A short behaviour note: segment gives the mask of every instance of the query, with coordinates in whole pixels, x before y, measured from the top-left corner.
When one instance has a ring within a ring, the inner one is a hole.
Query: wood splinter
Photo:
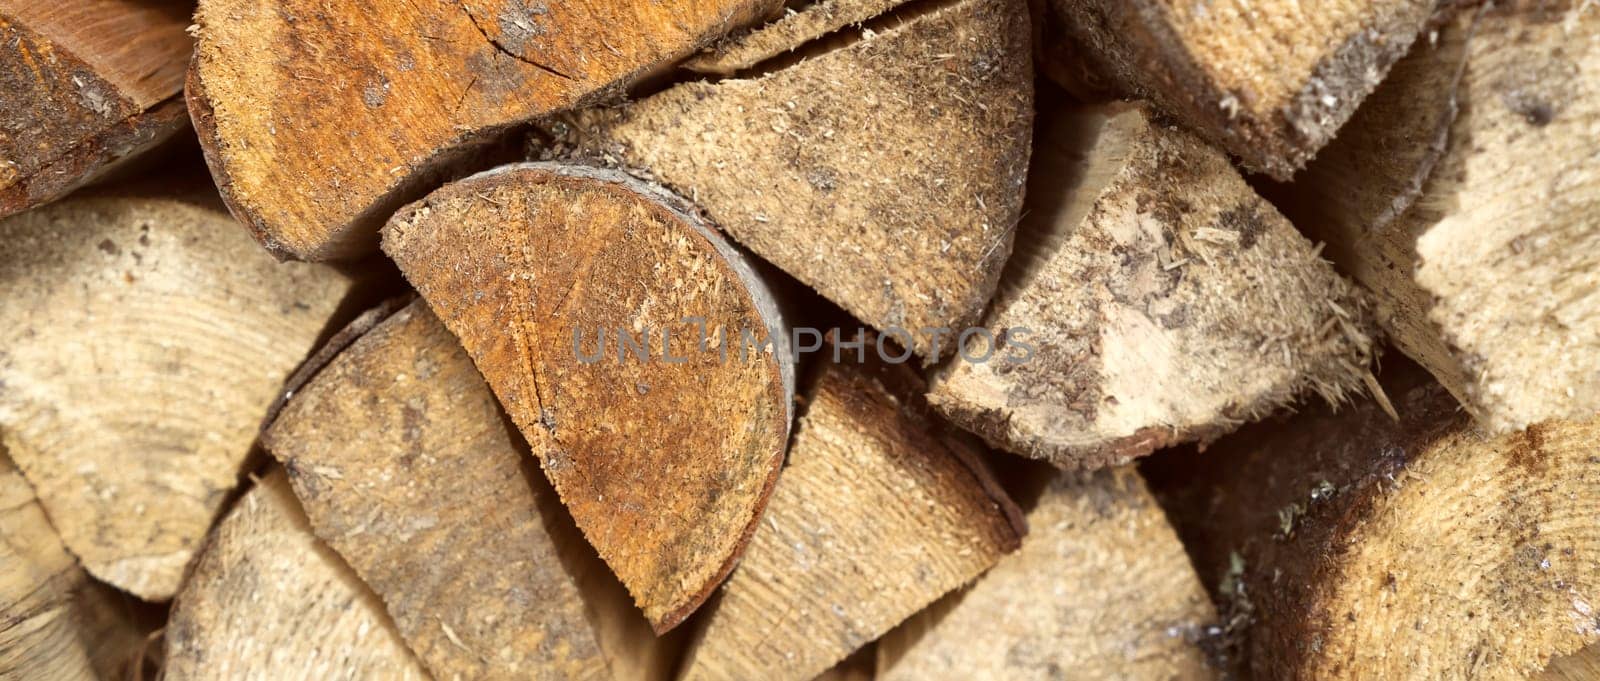
[[[528,442],[580,529],[627,588],[658,632],[669,630],[694,610],[731,570],[762,511],[781,465],[789,429],[794,377],[789,345],[774,299],[743,257],[677,197],[617,171],[556,164],[524,164],[497,169],[451,184],[397,214],[384,230],[383,248],[461,342]]]

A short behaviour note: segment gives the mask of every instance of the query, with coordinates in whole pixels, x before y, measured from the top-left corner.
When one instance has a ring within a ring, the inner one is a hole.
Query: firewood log
[[[936,373],[930,400],[949,418],[1003,448],[1072,469],[1117,464],[1179,442],[1212,439],[1311,392],[1336,402],[1359,383],[1374,350],[1368,299],[1336,273],[1290,223],[1247,185],[1219,151],[1135,106],[1107,109],[1062,109],[1042,134],[1030,181],[1028,214],[1019,230],[1017,251],[984,322],[989,333],[976,336]]]
[[[1030,531],[1019,552],[1005,557],[971,587],[952,594],[895,629],[879,643],[878,680],[891,681],[943,678],[981,680],[1082,678],[1089,679],[1216,679],[1198,643],[1214,624],[1215,610],[1167,519],[1134,470],[1112,469],[1084,475],[1058,474],[1026,517]]]
[[[1420,45],[1318,159],[1293,185],[1277,188],[1286,211],[1307,233],[1327,242],[1334,261],[1375,292],[1386,328],[1401,350],[1429,369],[1488,430],[1506,432],[1549,418],[1584,418],[1600,410],[1600,202],[1600,12],[1577,3],[1508,2],[1480,12],[1466,12],[1441,30],[1436,45]]]
[[[880,16],[908,0],[819,0],[795,9],[787,9],[782,16],[756,29],[720,40],[683,64],[684,68],[698,72],[723,76],[733,75],[753,68],[776,57],[789,57],[798,48],[853,25],[858,25]]]
[[[424,680],[429,678],[384,613],[383,604],[332,550],[316,539],[281,470],[274,470],[245,493],[212,533],[199,560],[177,597],[165,635],[167,643],[165,677],[179,681],[194,679],[265,679],[270,678]]]
[[[190,110],[216,180],[232,210],[268,249],[280,256],[319,260],[363,254],[376,246],[376,228],[403,203],[416,199],[441,177],[454,172],[507,127],[568,108],[586,105],[655,69],[687,55],[721,34],[764,15],[776,0],[738,0],[556,3],[516,0],[441,2],[287,0],[270,4],[240,0],[202,0],[197,13],[198,41],[187,88]]]
[[[150,601],[169,599],[251,450],[261,416],[285,378],[304,357],[352,285],[352,278],[322,266],[275,263],[221,211],[172,198],[123,196],[71,199],[0,221],[0,382],[0,440],[34,488],[66,545],[92,575]]]
[[[810,679],[946,593],[970,581],[1006,553],[1016,549],[1025,527],[1019,511],[990,475],[979,451],[919,403],[920,381],[906,365],[840,363],[824,363],[808,397],[785,470],[743,560],[707,611],[687,657],[683,679]]]
[[[1234,154],[1249,168],[1286,181],[1324,146],[1419,35],[1441,0],[1346,0],[1313,4],[1287,0],[1188,2],[1177,0],[1047,0],[1059,19],[1062,33],[1044,38],[1074,42],[1072,53],[1085,59],[1121,94],[1148,99],[1208,141]]]
[[[1021,0],[949,0],[890,22],[883,30],[758,78],[684,83],[624,107],[586,111],[556,130],[574,152],[643,170],[698,205],[730,236],[865,322],[894,335],[930,361],[950,352],[950,334],[975,322],[989,300],[1010,250],[1029,155],[1033,91],[1026,8]]]
[[[113,167],[187,128],[188,119],[180,95],[192,42],[185,32],[192,4],[179,0],[50,2],[42,0],[13,0],[0,5],[0,108],[0,218],[52,200],[99,177]]]
[[[1491,436],[1479,432],[1448,392],[1413,364],[1393,360],[1382,382],[1399,420],[1369,401],[1336,412],[1320,406],[1289,419],[1250,426],[1198,455],[1167,456],[1147,467],[1150,479],[1220,605],[1246,678],[1279,679],[1370,678],[1524,678],[1541,670],[1552,658],[1600,641],[1600,621],[1590,600],[1600,587],[1600,459],[1593,451],[1600,420],[1540,422],[1524,431]]]
[[[501,168],[454,183],[403,210],[384,228],[384,249],[462,343],[528,442],[583,533],[620,578],[658,632],[670,629],[696,608],[732,568],[755,525],[781,465],[789,428],[793,383],[792,359],[775,301],[743,257],[676,196],[619,172],[573,165],[527,164]]]

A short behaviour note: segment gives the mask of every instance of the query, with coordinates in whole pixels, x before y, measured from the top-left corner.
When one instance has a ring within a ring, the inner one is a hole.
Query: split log
[[[938,335],[922,329],[961,329],[976,321],[991,296],[1009,251],[1029,155],[1033,91],[1026,8],[1021,0],[949,0],[926,5],[875,34],[758,78],[685,83],[622,108],[585,111],[556,132],[579,153],[642,169],[704,209],[715,224],[744,245],[869,324],[890,332],[930,360],[950,351],[948,331],[941,350],[932,347]]]
[[[1548,418],[1585,418],[1600,407],[1600,209],[1600,14],[1572,3],[1511,2],[1462,16],[1441,31],[1437,46],[1420,45],[1297,183],[1279,189],[1286,212],[1307,232],[1328,242],[1333,260],[1376,293],[1386,328],[1401,350],[1429,369],[1490,431],[1510,431]]]
[[[1600,646],[1591,645],[1576,653],[1556,658],[1536,677],[1534,681],[1591,681],[1600,677]]]
[[[789,9],[780,17],[756,29],[718,41],[705,51],[686,61],[682,67],[697,72],[725,76],[748,70],[777,57],[788,55],[800,47],[852,25],[865,22],[889,11],[908,0],[817,0],[796,10]]]
[[[48,2],[44,0],[11,0],[0,7],[0,90],[7,94],[0,102],[0,218],[51,201],[97,178],[124,159],[137,155],[187,127],[188,120],[180,95],[192,42],[185,32],[192,5],[181,0]]]
[[[1221,153],[1191,135],[1162,123],[1140,106],[1107,110],[1063,110],[1043,132],[1030,183],[1028,216],[1019,230],[1017,252],[983,325],[989,329],[937,372],[930,398],[942,413],[995,445],[1067,468],[1119,464],[1173,443],[1214,438],[1311,392],[1336,402],[1361,381],[1373,352],[1367,299],[1334,271],[1292,225],[1248,186]]]
[[[588,617],[571,550],[589,551],[538,471],[524,471],[525,452],[517,447],[492,393],[457,341],[422,301],[415,301],[365,333],[299,389],[263,436],[263,444],[282,462],[314,528],[383,599],[402,636],[435,678],[614,679]],[[644,630],[640,646],[654,640],[644,622],[623,598],[620,608]],[[617,619],[619,613],[595,612],[596,616]]]
[[[523,164],[486,172],[452,184],[399,212],[384,229],[384,249],[462,343],[536,454],[578,526],[629,590],[657,631],[667,631],[697,607],[733,567],[771,492],[787,442],[794,382],[792,360],[775,301],[741,256],[674,195],[616,171],[552,164]]]
[[[1202,137],[1236,155],[1248,168],[1286,180],[1323,147],[1414,41],[1438,5],[1438,0],[1342,0],[1333,3],[1307,4],[1289,0],[1213,3],[1196,3],[1177,0],[1048,0],[1059,16],[1067,38],[1081,46],[1077,53],[1088,59],[1123,94],[1151,100]]]
[[[61,543],[27,481],[4,454],[0,452],[0,679],[57,679],[64,681],[128,678],[146,642],[146,634],[131,617],[124,616],[119,601],[125,597],[89,579]]]
[[[1007,556],[970,588],[953,594],[903,624],[879,642],[879,680],[892,681],[936,678],[987,679],[1057,679],[1066,674],[1076,678],[1133,679],[1210,679],[1216,677],[1198,643],[1215,621],[1215,611],[1175,533],[1136,471],[1115,468],[1086,475],[1059,474],[1027,517],[1030,532],[1018,553]]]
[[[1019,511],[995,482],[980,456],[955,429],[940,424],[919,400],[921,382],[906,366],[825,364],[812,389],[785,470],[745,558],[709,608],[686,661],[683,679],[810,679],[951,590],[965,584],[1017,547],[1025,527]]]
[[[331,549],[317,541],[281,470],[275,470],[244,494],[211,535],[202,554],[177,597],[166,633],[166,679],[213,679],[278,678],[287,675],[321,679],[355,679],[426,680],[428,676],[408,650],[383,611],[383,605]]]
[[[0,440],[33,486],[68,548],[94,576],[148,600],[169,599],[251,450],[261,416],[285,378],[303,358],[352,285],[347,276],[322,266],[275,264],[222,212],[168,198],[109,197],[72,199],[0,221]]]
[[[1282,422],[1257,424],[1217,443],[1202,456],[1165,457],[1147,469],[1151,480],[1232,628],[1246,678],[1285,679],[1340,678],[1523,678],[1537,672],[1552,658],[1600,641],[1600,621],[1590,600],[1600,587],[1600,522],[1593,511],[1600,503],[1600,459],[1593,454],[1600,420],[1543,422],[1521,432],[1487,437],[1478,432],[1447,391],[1409,362],[1393,362],[1383,382],[1400,420],[1367,402],[1337,412],[1319,407]]]
[[[196,17],[199,38],[188,88],[190,109],[215,178],[232,210],[276,256],[318,260],[361,255],[375,246],[376,227],[404,202],[418,198],[439,175],[449,175],[509,126],[597,100],[650,71],[692,53],[722,33],[766,15],[776,0],[556,3],[497,0],[433,3],[297,0],[266,4],[245,0],[201,0]]]

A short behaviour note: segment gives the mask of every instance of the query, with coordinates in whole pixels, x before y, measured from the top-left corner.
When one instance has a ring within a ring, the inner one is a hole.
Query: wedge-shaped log
[[[979,455],[954,428],[940,424],[919,400],[922,385],[905,366],[825,364],[810,394],[783,477],[743,560],[705,616],[705,626],[691,645],[683,679],[810,679],[946,593],[966,583],[1017,547],[1024,528],[1020,512],[994,481]]]
[[[1334,412],[1321,406],[1284,421],[1251,426],[1216,444],[1202,456],[1164,457],[1148,468],[1149,478],[1231,624],[1246,678],[1295,679],[1352,678],[1526,678],[1552,659],[1600,640],[1600,626],[1591,600],[1600,585],[1600,460],[1593,451],[1600,421],[1547,421],[1516,433],[1485,437],[1443,388],[1410,362],[1392,360],[1383,382],[1400,420],[1368,402]]]
[[[1033,91],[1026,8],[1021,0],[956,0],[937,3],[874,35],[759,78],[686,83],[622,108],[587,111],[564,131],[580,152],[643,169],[699,206],[733,238],[868,323],[886,331],[903,330],[897,337],[931,359],[934,334],[921,329],[958,329],[976,321],[991,296],[1009,251],[1029,155]]]
[[[332,550],[316,539],[281,470],[275,470],[245,493],[213,532],[177,598],[166,631],[165,677],[178,680],[201,679],[281,678],[285,675],[324,679],[424,680],[429,678],[385,616],[382,603]]]
[[[854,24],[860,24],[885,13],[908,0],[819,0],[795,9],[790,9],[769,23],[745,33],[728,37],[715,43],[702,53],[686,61],[682,67],[695,71],[725,76],[751,69],[771,59],[788,55],[798,48]]]
[[[248,455],[261,417],[284,380],[307,353],[352,284],[347,276],[322,266],[276,263],[250,240],[224,212],[169,198],[112,197],[68,200],[0,221],[0,440],[34,487],[69,550],[98,578],[149,600],[169,599]]]
[[[1105,111],[1063,110],[1042,137],[1030,183],[1030,211],[1019,231],[1017,252],[984,323],[990,330],[938,371],[930,398],[941,412],[1000,447],[1070,468],[1120,463],[1176,442],[1211,439],[1312,391],[1337,401],[1364,376],[1372,348],[1366,298],[1338,276],[1291,224],[1246,184],[1221,153],[1189,134],[1152,119],[1145,109],[1133,107]]]
[[[452,184],[401,211],[384,230],[384,248],[463,345],[529,443],[574,519],[659,631],[668,630],[696,608],[731,569],[755,525],[781,465],[789,427],[793,384],[792,361],[775,301],[742,256],[673,195],[617,171],[552,164],[525,164],[483,173]]]
[[[63,681],[128,678],[147,635],[131,617],[124,616],[120,593],[90,580],[61,543],[27,481],[4,454],[0,452],[0,679],[56,679]]]
[[[1420,45],[1295,184],[1277,189],[1287,213],[1313,237],[1327,241],[1332,259],[1376,294],[1387,330],[1401,350],[1429,369],[1490,431],[1504,432],[1549,418],[1584,418],[1600,409],[1600,232],[1600,13],[1569,4],[1514,2],[1463,15],[1441,31],[1437,46]]]
[[[421,301],[412,302],[361,336],[296,393],[263,436],[263,443],[283,464],[315,530],[381,596],[400,633],[436,679],[482,678],[612,679],[587,614],[576,571],[570,570],[562,550],[589,551],[542,476],[529,481],[523,463],[534,461],[519,449],[494,397],[458,341]],[[643,629],[645,622],[623,597],[622,607]]]
[[[690,53],[721,34],[765,14],[773,0],[677,0],[644,3],[620,0],[579,3],[527,2],[523,0],[404,1],[306,0],[266,3],[253,0],[203,0],[196,15],[199,39],[188,88],[190,110],[217,182],[232,210],[278,256],[317,260],[358,255],[375,247],[376,227],[404,202],[416,199],[439,174],[447,174],[510,125],[589,102]]]
[[[1054,679],[1065,673],[1082,678],[1171,680],[1216,678],[1197,643],[1216,619],[1214,608],[1171,526],[1135,471],[1117,468],[1084,475],[1059,474],[1026,518],[1031,531],[1016,554],[1004,557],[973,586],[950,596],[904,623],[879,642],[879,678],[888,681],[947,678],[979,680]]]
[[[1056,37],[1077,43],[1072,51],[1108,77],[1112,90],[1150,100],[1203,137],[1234,154],[1250,169],[1286,180],[1322,148],[1414,41],[1440,3],[1436,0],[1336,0],[1320,3],[1274,0],[1194,3],[1181,0],[1047,0],[1059,18],[1064,35]]]
[[[181,0],[48,2],[41,0],[12,0],[0,5],[0,91],[7,93],[0,101],[0,218],[48,202],[94,179],[117,163],[165,140],[188,125],[181,96],[184,72],[193,44],[186,32],[192,5]]]

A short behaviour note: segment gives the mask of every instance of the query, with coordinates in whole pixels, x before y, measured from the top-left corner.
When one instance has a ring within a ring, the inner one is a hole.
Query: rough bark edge
[[[55,201],[119,168],[122,163],[156,147],[177,136],[189,122],[180,97],[175,95],[147,109],[111,124],[94,135],[80,141],[40,167],[38,171],[0,189],[0,219]]]
[[[274,424],[281,411],[302,387],[309,383],[344,350],[391,316],[403,309],[418,296],[412,292],[382,301],[376,306],[361,313],[331,336],[324,343],[302,362],[286,380],[278,395],[268,408],[260,424],[260,430],[263,434]]]

